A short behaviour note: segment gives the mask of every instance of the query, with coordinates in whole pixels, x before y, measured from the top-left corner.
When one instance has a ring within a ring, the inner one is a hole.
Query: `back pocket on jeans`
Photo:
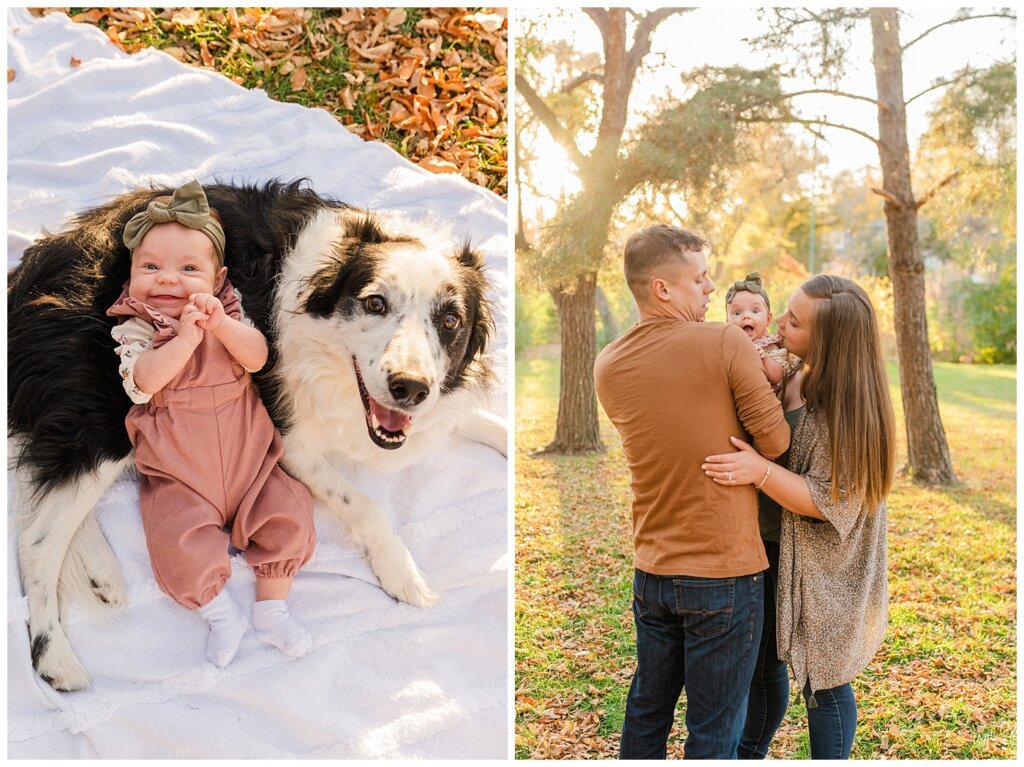
[[[676,602],[676,610],[686,630],[699,637],[714,637],[727,631],[731,624],[736,583],[734,578],[724,579],[678,578],[673,580]]]

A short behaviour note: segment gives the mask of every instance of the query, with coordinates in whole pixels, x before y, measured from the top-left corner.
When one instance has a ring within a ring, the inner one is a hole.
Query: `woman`
[[[802,379],[787,386],[782,405],[796,421],[789,453],[788,469],[768,461],[743,441],[732,439],[739,452],[708,457],[702,468],[716,483],[728,485],[754,484],[782,507],[778,554],[768,551],[773,571],[766,581],[766,622],[760,655],[739,756],[762,759],[784,715],[789,692],[785,664],[790,663],[807,702],[811,755],[813,759],[849,758],[856,724],[856,706],[850,682],[871,660],[883,640],[887,617],[886,542],[885,498],[893,482],[895,454],[893,414],[875,314],[866,292],[850,279],[820,274],[798,287],[777,326],[785,348],[805,361]],[[777,618],[772,627],[767,602],[777,596]],[[778,630],[776,642],[770,642],[772,629]]]

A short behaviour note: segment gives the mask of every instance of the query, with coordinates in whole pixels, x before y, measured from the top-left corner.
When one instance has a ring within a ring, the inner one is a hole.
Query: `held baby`
[[[767,330],[772,320],[769,298],[757,271],[746,276],[744,280],[735,282],[728,290],[726,296],[727,322],[741,328],[751,339],[758,351],[767,379],[777,389],[782,381],[800,367],[800,360],[779,345],[779,335],[768,335]]]

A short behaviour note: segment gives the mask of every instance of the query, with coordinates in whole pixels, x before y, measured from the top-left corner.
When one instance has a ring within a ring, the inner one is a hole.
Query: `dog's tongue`
[[[408,426],[411,421],[411,417],[405,413],[395,410],[387,409],[371,398],[370,399],[370,405],[372,413],[383,428],[392,432],[404,431]]]

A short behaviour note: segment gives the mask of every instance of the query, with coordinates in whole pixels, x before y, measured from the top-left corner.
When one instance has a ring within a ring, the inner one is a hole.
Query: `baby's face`
[[[731,324],[738,326],[752,339],[758,339],[764,336],[771,321],[772,315],[763,296],[749,291],[738,291],[727,307],[727,321]]]
[[[139,246],[133,251],[129,295],[170,317],[179,318],[189,296],[195,293],[217,293],[226,273],[226,268],[219,267],[215,249],[210,239],[200,231],[189,228],[175,222],[153,226],[146,234]]]

